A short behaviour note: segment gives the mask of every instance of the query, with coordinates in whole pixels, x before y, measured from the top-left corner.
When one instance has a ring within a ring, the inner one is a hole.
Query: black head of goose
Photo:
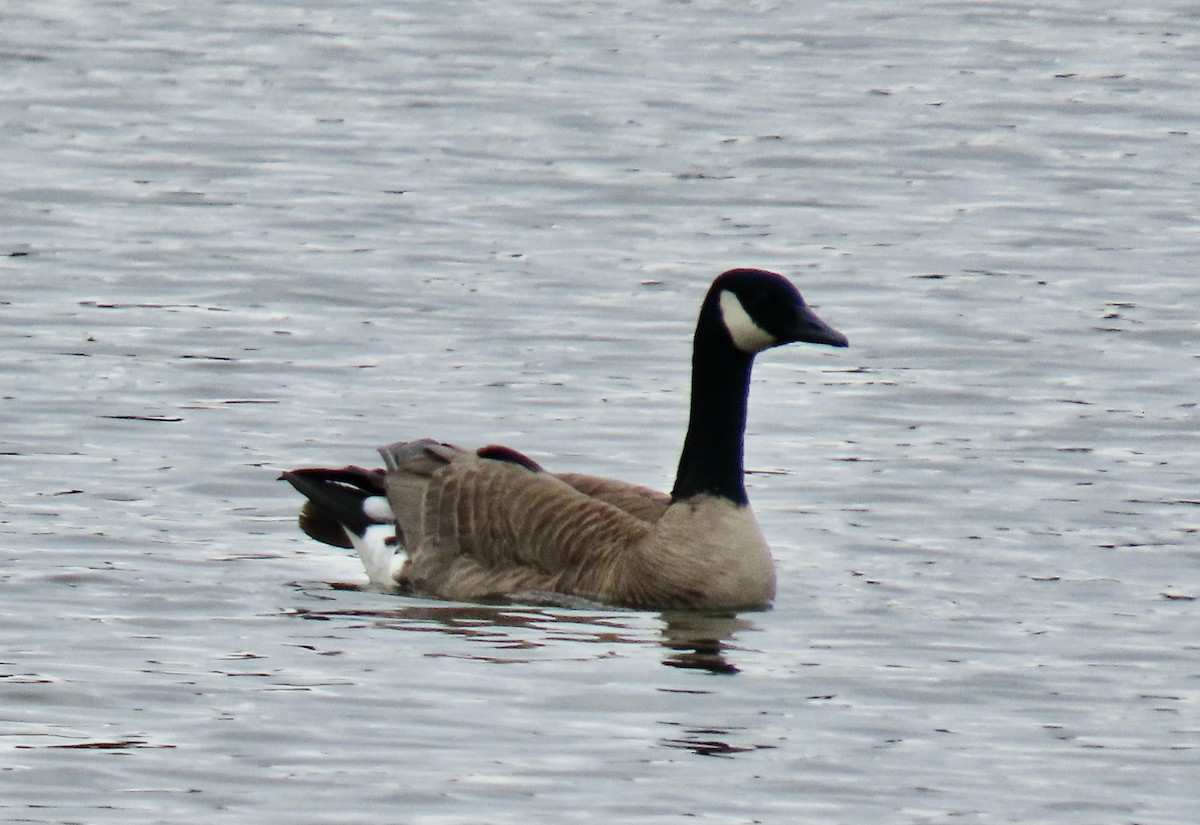
[[[846,337],[817,318],[788,279],[764,270],[734,269],[715,279],[702,305],[694,337],[689,423],[671,495],[626,482],[576,473],[552,473],[514,449],[492,445],[472,451],[426,439],[381,447],[385,468],[298,469],[281,475],[306,497],[299,524],[310,537],[332,545],[356,548],[373,585],[384,589],[463,601],[580,599],[638,609],[766,609],[774,598],[775,578],[771,554],[750,509],[744,485],[743,444],[751,369],[756,353],[793,341],[847,347]]]

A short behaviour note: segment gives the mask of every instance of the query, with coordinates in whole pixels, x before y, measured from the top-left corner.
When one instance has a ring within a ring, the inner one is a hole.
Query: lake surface
[[[468,2],[348,3],[42,3],[6,7],[0,32],[0,767],[0,820],[13,822],[638,823],[1193,823],[1200,798],[1200,319],[1200,17],[1188,3],[968,3]],[[274,477],[289,466],[374,462],[374,445],[411,437],[513,445],[555,470],[582,470],[669,488],[686,415],[690,327],[709,280],[739,264],[787,272],[825,319],[851,337],[849,351],[789,346],[758,359],[747,445],[750,496],[779,563],[775,610],[729,617],[454,604],[371,593],[355,559],[305,539],[294,526],[298,497]]]

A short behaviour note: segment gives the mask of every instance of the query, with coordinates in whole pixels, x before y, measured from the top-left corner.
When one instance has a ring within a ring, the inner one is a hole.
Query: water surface
[[[381,7],[354,1],[294,8],[267,3],[44,3],[8,11],[0,38],[4,158],[0,166],[0,454],[0,819],[24,822],[639,822],[1192,822],[1200,763],[1198,361],[1199,20],[1185,5],[1155,2],[1120,10],[1079,3],[796,4],[459,2]],[[747,451],[750,495],[779,562],[780,592],[774,611],[730,617],[450,604],[371,593],[355,560],[305,539],[294,527],[296,495],[273,478],[287,466],[373,462],[375,445],[409,437],[512,444],[547,465],[669,487],[684,423],[690,326],[708,280],[737,264],[785,271],[853,347],[844,351],[791,347],[765,355],[756,368]]]

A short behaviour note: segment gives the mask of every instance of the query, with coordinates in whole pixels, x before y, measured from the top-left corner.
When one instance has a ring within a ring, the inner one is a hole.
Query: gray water
[[[218,822],[1193,823],[1200,798],[1200,479],[1196,405],[1200,399],[1200,18],[1190,3],[982,3],[456,2],[348,3],[8,3],[0,15],[0,820],[41,823]],[[686,415],[688,336],[707,281],[737,264],[785,271],[852,349],[783,348],[758,359],[747,448],[750,495],[779,562],[776,609],[733,618],[443,603],[371,593],[354,558],[304,539],[294,526],[297,496],[274,477],[288,466],[373,462],[375,445],[410,437],[512,445],[554,469],[595,472],[668,488]]]

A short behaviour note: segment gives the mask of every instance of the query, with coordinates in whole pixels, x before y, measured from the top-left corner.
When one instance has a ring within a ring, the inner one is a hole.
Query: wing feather
[[[661,518],[670,502],[669,496],[654,489],[614,479],[578,473],[561,473],[557,477],[584,494],[604,501],[644,521],[655,523]]]
[[[679,524],[665,525],[670,497],[645,487],[586,474],[552,474],[505,448],[490,447],[478,453],[431,441],[401,443],[383,448],[389,502],[397,519],[397,533],[404,535],[407,561],[396,582],[403,589],[429,596],[466,601],[504,600],[520,594],[556,593],[630,607],[685,606],[703,604],[708,570],[680,554],[693,543]]]
[[[416,589],[450,598],[480,599],[523,590],[570,592],[578,595],[603,594],[611,601],[630,576],[638,578],[641,545],[653,526],[613,503],[588,495],[555,475],[534,471],[519,463],[490,460],[462,452],[429,476],[423,492],[422,529],[418,540],[407,545],[409,560],[405,576]]]

